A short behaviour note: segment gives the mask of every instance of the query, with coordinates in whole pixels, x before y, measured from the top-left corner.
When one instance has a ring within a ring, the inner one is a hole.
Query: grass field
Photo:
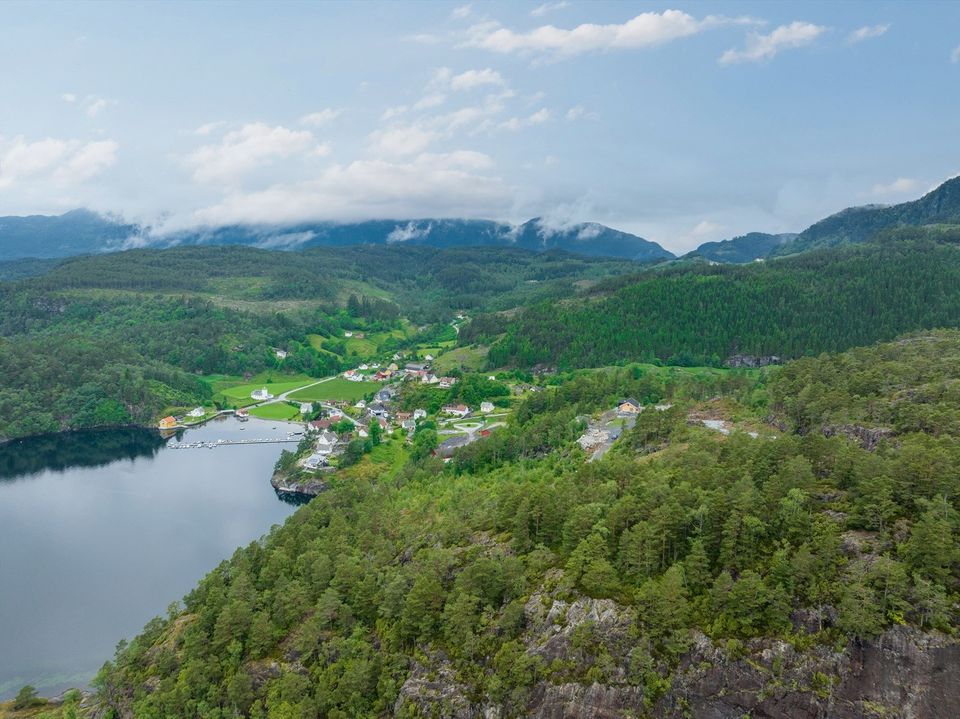
[[[379,388],[382,384],[375,382],[354,382],[338,377],[314,386],[301,390],[290,395],[290,399],[300,401],[337,400],[354,401],[360,399],[369,393]]]
[[[236,402],[251,400],[250,395],[254,390],[266,387],[272,395],[277,395],[318,380],[305,375],[284,375],[277,373],[264,373],[243,384],[231,384],[225,380],[213,383],[214,392],[222,394],[227,400]]]
[[[295,419],[300,416],[299,407],[283,402],[268,404],[253,408],[249,411],[251,415],[262,419],[279,420],[286,420]]]
[[[438,357],[434,363],[434,370],[440,375],[456,368],[461,368],[468,371],[478,371],[485,365],[488,347],[471,345],[451,350]]]
[[[324,341],[328,339],[318,334],[308,334],[307,338],[310,344],[316,351],[327,354],[337,356],[334,352],[324,347]]]
[[[345,345],[348,354],[354,354],[361,358],[372,357],[377,353],[377,345],[375,341],[368,338],[359,339],[354,337],[346,340]]]

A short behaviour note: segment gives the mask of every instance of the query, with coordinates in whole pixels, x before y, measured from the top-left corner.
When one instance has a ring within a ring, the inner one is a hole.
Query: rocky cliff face
[[[694,635],[692,646],[671,674],[667,689],[655,697],[645,695],[634,670],[646,650],[632,631],[635,621],[634,611],[608,600],[580,599],[570,602],[538,593],[527,602],[524,641],[528,654],[544,659],[544,666],[564,665],[564,669],[531,687],[522,707],[495,705],[469,699],[475,696],[444,657],[435,655],[414,667],[399,696],[394,714],[462,719],[504,719],[511,716],[528,716],[540,719],[573,719],[635,717],[678,719],[952,719],[960,716],[960,641],[903,627],[891,629],[873,641],[849,644],[841,649],[817,642],[801,650],[788,643],[772,638],[722,646],[701,634]],[[585,631],[602,651],[603,667],[584,645]],[[798,622],[798,626],[816,630],[819,622]]]

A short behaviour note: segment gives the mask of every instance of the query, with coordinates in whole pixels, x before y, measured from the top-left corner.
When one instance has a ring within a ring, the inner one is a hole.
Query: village
[[[159,430],[172,435],[179,430],[200,425],[219,416],[232,415],[242,422],[255,418],[290,423],[291,431],[286,442],[299,441],[295,469],[304,474],[333,472],[343,464],[353,441],[370,447],[372,439],[399,439],[411,444],[418,427],[436,431],[437,439],[433,454],[447,461],[456,449],[470,444],[502,426],[510,411],[508,402],[478,401],[472,406],[455,399],[436,407],[437,399],[460,383],[461,372],[445,373],[435,368],[434,352],[415,349],[395,351],[379,361],[367,359],[333,377],[321,378],[305,383],[276,382],[255,386],[244,396],[233,395],[234,408],[199,406],[188,411],[163,417],[158,423]],[[438,390],[427,394],[422,407],[399,402],[402,393],[416,390]],[[258,441],[217,442],[203,445],[210,448]],[[363,332],[346,330],[343,338],[363,339]],[[288,353],[275,347],[274,354],[281,363]],[[188,448],[191,444],[175,443],[176,448]],[[466,317],[459,315],[453,326]],[[497,382],[491,374],[486,381]]]

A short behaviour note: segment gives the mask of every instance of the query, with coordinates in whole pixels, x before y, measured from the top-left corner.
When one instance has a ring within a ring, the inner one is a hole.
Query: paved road
[[[330,381],[336,377],[335,375],[287,391],[270,399],[255,404],[249,405],[245,408],[249,409],[275,403],[280,402],[287,401],[288,396],[293,393]]]

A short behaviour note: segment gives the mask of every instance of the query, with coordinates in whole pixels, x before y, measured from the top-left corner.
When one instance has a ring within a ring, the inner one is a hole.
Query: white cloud
[[[207,136],[226,125],[225,121],[215,121],[213,122],[206,123],[196,128],[192,133],[199,136]]]
[[[888,184],[879,183],[874,185],[871,190],[871,194],[877,196],[899,195],[916,193],[923,187],[923,183],[918,179],[900,177]]]
[[[246,124],[242,128],[227,133],[219,144],[211,144],[198,147],[187,159],[187,164],[193,168],[193,178],[199,182],[237,182],[246,172],[277,159],[286,158],[305,152],[315,145],[315,139],[310,131],[296,131],[280,126],[272,127],[260,122]]]
[[[424,238],[429,235],[432,230],[432,224],[428,222],[425,226],[420,226],[415,222],[411,221],[404,225],[399,225],[392,230],[386,237],[386,242],[390,244]]]
[[[43,173],[54,167],[66,153],[69,147],[69,142],[60,139],[48,138],[33,142],[28,142],[22,137],[16,137],[11,145],[0,157],[0,188],[8,187],[18,180]]]
[[[312,231],[306,231],[304,232],[286,233],[272,234],[258,241],[255,246],[264,249],[293,249],[302,246],[316,237],[316,233]]]
[[[890,24],[881,24],[877,25],[860,27],[849,34],[847,38],[848,44],[854,44],[862,41],[868,39],[879,37],[885,34],[890,28]]]
[[[571,4],[565,0],[559,0],[554,2],[546,2],[539,5],[530,11],[530,15],[534,17],[541,17],[551,12],[568,7]]]
[[[308,114],[300,118],[300,123],[306,125],[316,127],[321,127],[328,124],[337,118],[342,114],[342,110],[334,108],[326,108],[319,111]]]
[[[733,49],[727,50],[719,59],[720,64],[729,64],[747,61],[754,61],[767,60],[776,56],[781,50],[801,47],[809,44],[826,31],[826,27],[800,21],[795,21],[788,25],[779,26],[766,36],[755,33],[748,35],[745,48],[737,50]]]
[[[441,67],[435,70],[428,87],[434,90],[468,91],[482,86],[506,86],[506,82],[500,73],[491,68],[477,69],[471,69],[455,75],[449,67]]]
[[[43,182],[53,181],[61,185],[78,184],[98,174],[107,167],[115,163],[118,144],[112,140],[107,140],[83,143],[79,141],[48,138],[28,143],[22,136],[16,138],[5,148],[0,148],[0,189],[5,189],[25,180],[35,180]]]
[[[728,18],[717,16],[708,16],[701,20],[679,10],[666,10],[662,12],[645,12],[621,24],[582,24],[572,29],[562,29],[549,24],[526,32],[516,32],[492,23],[481,23],[470,29],[465,45],[503,53],[545,53],[567,57],[591,51],[631,49],[650,47],[699,33],[705,30],[727,24],[757,24],[754,20],[747,18]]]
[[[542,124],[550,120],[551,116],[550,111],[544,107],[537,111],[527,117],[523,118],[513,117],[500,124],[501,128],[512,131],[517,131],[524,128]]]
[[[599,119],[599,114],[593,111],[589,111],[581,105],[577,105],[568,109],[565,116],[568,122],[573,122],[580,119],[584,119],[595,120]]]
[[[490,68],[486,68],[481,70],[469,70],[450,78],[449,83],[450,88],[458,91],[465,90],[469,90],[486,85],[502,86],[506,84],[504,80],[498,72]]]
[[[950,56],[951,62],[955,63],[960,63],[960,46],[957,46],[952,52]]]
[[[97,117],[103,110],[107,108],[110,103],[106,99],[97,97],[87,98],[85,111],[87,116],[91,118]]]
[[[413,106],[413,110],[420,110],[427,109],[441,105],[446,101],[446,96],[442,93],[433,93],[425,96],[418,101]]]
[[[81,147],[60,167],[55,171],[53,177],[55,181],[61,184],[77,184],[85,181],[99,174],[107,168],[115,164],[119,144],[112,140],[88,142]]]
[[[65,102],[72,103],[76,102],[77,98],[76,94],[70,93],[65,93],[61,95],[61,99]]]
[[[376,148],[391,155],[412,155],[423,151],[432,142],[437,138],[437,134],[430,130],[417,126],[403,126],[380,130],[371,133],[370,138]]]
[[[464,4],[453,9],[451,13],[451,17],[455,19],[463,19],[469,17],[472,13],[473,8],[472,4]]]
[[[406,162],[392,162],[380,159],[361,160],[328,168],[317,178],[304,182],[275,185],[265,190],[251,193],[232,192],[220,203],[194,213],[190,223],[213,226],[232,223],[289,223],[308,220],[331,220],[386,219],[415,216],[454,217],[487,217],[508,215],[515,192],[499,178],[478,171],[493,166],[490,158],[480,153],[462,152],[422,154]]]
[[[393,106],[386,109],[381,116],[381,120],[385,121],[406,113],[409,109],[409,107],[405,105],[396,105],[398,106]]]

